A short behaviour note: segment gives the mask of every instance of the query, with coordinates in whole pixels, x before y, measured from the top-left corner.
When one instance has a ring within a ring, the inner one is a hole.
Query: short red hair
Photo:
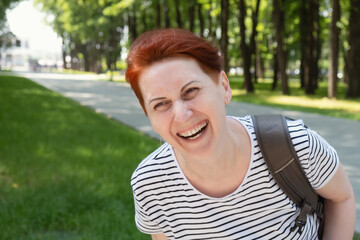
[[[159,29],[146,32],[142,34],[135,40],[130,49],[127,59],[128,66],[125,77],[126,81],[129,82],[139,101],[145,113],[146,113],[143,97],[139,85],[139,77],[146,68],[153,63],[168,57],[179,56],[187,56],[195,59],[206,72],[214,72],[221,73],[223,60],[219,53],[218,49],[203,39],[189,31],[181,29],[170,28],[168,29]]]

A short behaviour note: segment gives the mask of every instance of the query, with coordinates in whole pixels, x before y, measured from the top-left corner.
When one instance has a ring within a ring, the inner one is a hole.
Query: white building
[[[10,47],[6,47],[6,41],[3,41],[1,48],[1,57],[0,61],[1,69],[4,70],[23,70],[27,71],[30,70],[30,65],[31,61],[29,45],[27,41],[26,40],[22,41],[18,39],[14,38],[10,40],[12,46]]]

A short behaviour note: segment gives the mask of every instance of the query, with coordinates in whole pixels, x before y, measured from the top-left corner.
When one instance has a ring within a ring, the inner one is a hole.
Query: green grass
[[[359,233],[355,233],[353,237],[353,240],[360,240],[360,234]]]
[[[233,101],[237,101],[257,104],[285,109],[316,113],[331,116],[355,120],[360,122],[360,98],[352,99],[345,99],[346,87],[345,83],[339,83],[338,88],[338,95],[337,99],[327,99],[327,82],[321,82],[314,95],[306,96],[304,94],[304,90],[300,89],[300,85],[299,81],[290,81],[289,83],[291,95],[287,96],[282,95],[280,88],[280,82],[278,89],[279,90],[271,91],[271,80],[261,80],[254,85],[255,93],[251,94],[246,94],[242,87],[243,86],[243,82],[242,78],[236,77],[230,77],[230,82],[233,92]]]
[[[146,235],[140,233],[135,226],[132,194],[129,179],[138,162],[158,146],[158,142],[142,134],[76,103],[23,78],[11,76],[0,76],[0,240],[13,239],[19,240],[66,239],[149,239]]]

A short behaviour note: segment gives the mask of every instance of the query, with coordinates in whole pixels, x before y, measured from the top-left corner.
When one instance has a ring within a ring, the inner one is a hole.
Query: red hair
[[[159,29],[146,32],[142,34],[135,40],[130,49],[127,59],[128,66],[125,77],[126,81],[129,82],[139,101],[145,113],[146,113],[143,97],[139,85],[139,77],[145,69],[153,63],[168,57],[179,56],[187,56],[196,60],[204,71],[208,73],[215,72],[220,73],[222,69],[222,58],[219,54],[218,49],[206,41],[187,30],[170,28],[168,29]]]

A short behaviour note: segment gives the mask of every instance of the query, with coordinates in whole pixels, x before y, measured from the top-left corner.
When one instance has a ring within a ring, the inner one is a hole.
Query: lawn
[[[67,239],[73,240],[84,239],[92,240],[129,239],[149,239],[146,235],[139,233],[135,226],[132,194],[129,180],[139,161],[157,147],[159,143],[130,128],[110,119],[40,86],[24,78],[0,76],[0,217],[0,240],[14,239],[18,240]]]
[[[342,81],[338,85],[338,95],[337,99],[331,99],[327,98],[327,82],[320,82],[319,86],[314,95],[304,95],[304,90],[300,88],[300,83],[296,80],[289,81],[289,86],[291,95],[287,96],[282,94],[280,90],[280,82],[277,90],[271,92],[272,81],[269,79],[263,80],[259,80],[259,82],[254,84],[255,93],[247,94],[243,88],[243,79],[239,77],[230,76],[230,82],[233,92],[233,101],[238,101],[252,103],[285,109],[316,113],[324,115],[350,119],[360,121],[360,98],[350,99],[345,99],[346,90],[346,86]]]

